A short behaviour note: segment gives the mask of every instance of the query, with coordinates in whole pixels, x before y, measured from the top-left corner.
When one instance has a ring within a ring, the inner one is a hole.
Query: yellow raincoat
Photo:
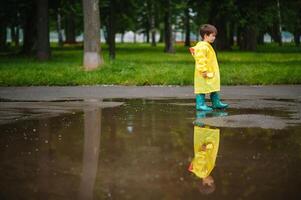
[[[197,94],[204,94],[213,92],[218,91],[220,91],[220,77],[219,68],[215,52],[213,48],[210,43],[203,41],[201,41],[196,44],[196,46],[190,48],[190,51],[195,60],[195,65],[194,86],[194,93]],[[202,72],[206,71],[210,77],[205,78],[202,76]]]
[[[219,129],[214,129],[195,126],[194,127],[194,157],[189,167],[189,171],[193,172],[195,175],[201,178],[205,178],[209,176],[213,168],[214,168],[219,145],[220,134]]]

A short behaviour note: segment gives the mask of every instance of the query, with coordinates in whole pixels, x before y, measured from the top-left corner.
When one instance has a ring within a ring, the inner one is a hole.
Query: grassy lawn
[[[7,86],[55,85],[83,85],[106,84],[137,85],[193,85],[194,61],[186,47],[177,46],[175,54],[169,54],[163,53],[163,44],[151,48],[149,44],[117,44],[117,56],[115,61],[110,62],[108,58],[107,47],[103,47],[105,63],[101,68],[91,72],[84,72],[82,66],[82,49],[79,47],[52,48],[52,60],[45,62],[41,62],[29,57],[0,54],[0,86]],[[279,84],[301,84],[301,48],[288,45],[283,47],[279,47],[272,45],[259,47],[257,52],[243,52],[237,51],[217,52],[221,74],[221,81],[222,85],[256,85]]]

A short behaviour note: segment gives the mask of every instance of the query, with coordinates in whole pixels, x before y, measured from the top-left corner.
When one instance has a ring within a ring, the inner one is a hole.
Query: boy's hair
[[[203,184],[202,181],[199,185],[199,189],[198,187],[200,193],[207,195],[208,195],[214,192],[216,188],[215,184],[214,183],[211,185]]]
[[[217,31],[216,27],[210,24],[203,24],[202,26],[201,24],[200,30],[199,32],[202,38],[204,38],[205,33],[207,35],[211,35],[209,34],[213,33],[217,34]]]

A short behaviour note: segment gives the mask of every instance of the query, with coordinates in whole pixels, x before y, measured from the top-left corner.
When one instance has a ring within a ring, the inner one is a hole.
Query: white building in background
[[[294,41],[294,37],[293,34],[289,33],[291,32],[283,31],[282,34],[282,42],[287,43],[293,42]],[[270,35],[266,33],[265,35],[264,33],[264,42],[267,43],[271,43],[272,41],[272,39]]]
[[[146,42],[146,37],[144,34],[140,33],[136,33],[136,37],[133,31],[129,31],[124,33],[124,42],[131,43],[135,42],[135,36],[136,38],[136,42],[140,43],[145,42]],[[286,43],[289,43],[294,41],[294,35],[289,32],[283,31],[282,34],[282,41]],[[181,42],[185,41],[185,36],[186,35],[181,32],[175,32],[175,41],[177,42]],[[58,42],[58,33],[54,31],[50,31],[50,41],[53,42]],[[272,39],[270,35],[266,33],[264,36],[264,42],[267,43],[271,43]],[[10,29],[7,29],[7,41],[11,43],[11,36]],[[121,37],[123,36],[119,33],[117,33],[115,38],[116,42],[121,42]],[[191,34],[191,41],[195,41],[199,40],[199,37],[192,33]],[[76,39],[77,42],[82,42],[83,40],[83,32],[82,34],[77,36]],[[103,42],[105,41],[104,34],[103,30],[101,30],[100,37],[101,41]],[[24,31],[20,30],[20,42],[24,41],[23,40],[23,32]],[[156,41],[158,42],[160,38],[160,35],[157,31],[156,36]],[[65,35],[64,30],[62,30],[63,40],[65,40]]]

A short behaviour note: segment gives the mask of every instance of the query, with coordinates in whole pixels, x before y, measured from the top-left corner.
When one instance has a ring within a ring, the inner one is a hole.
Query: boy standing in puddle
[[[219,90],[220,92],[220,77],[219,68],[215,52],[211,45],[215,40],[217,33],[217,29],[213,25],[207,24],[203,24],[200,29],[200,34],[203,40],[199,42],[194,46],[189,49],[191,53],[195,60],[194,86],[194,92],[196,95],[196,109],[203,111],[211,111],[214,109],[223,109],[228,107],[228,104],[225,104],[220,101]],[[205,100],[205,94],[210,94],[210,98],[212,103],[211,107],[207,106]]]

